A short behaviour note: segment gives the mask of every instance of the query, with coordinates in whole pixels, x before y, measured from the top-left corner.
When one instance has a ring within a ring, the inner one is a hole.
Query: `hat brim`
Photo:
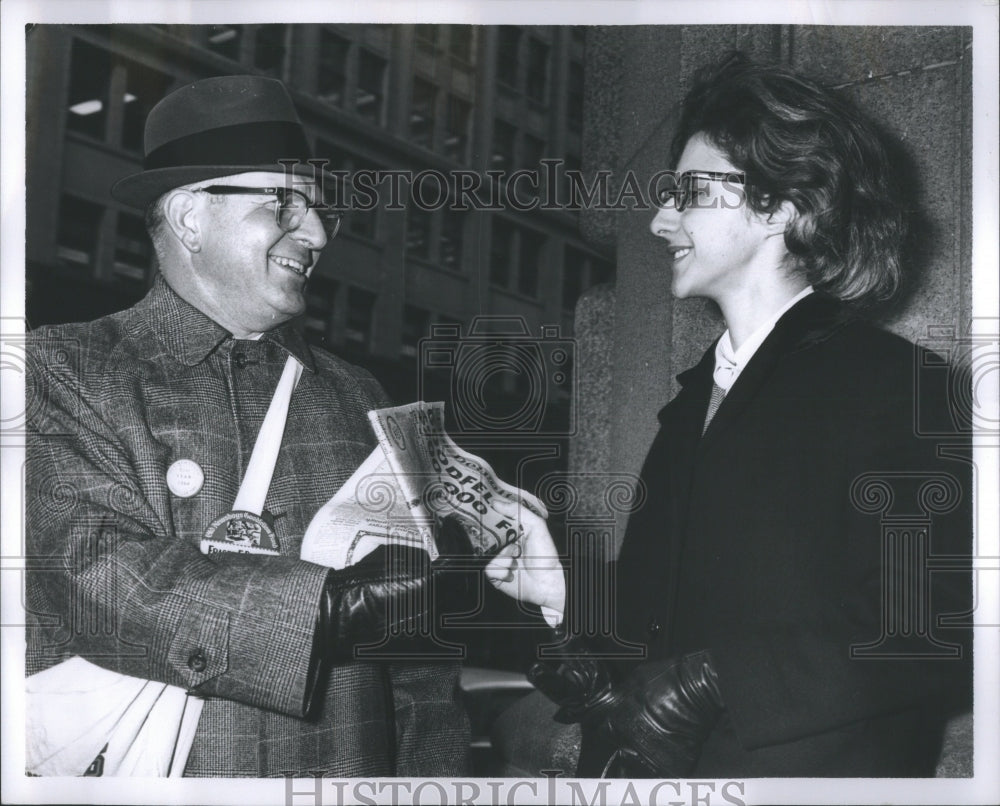
[[[112,197],[125,204],[143,210],[165,193],[176,188],[210,179],[243,173],[258,172],[285,173],[289,168],[278,163],[261,165],[215,165],[170,167],[150,170],[127,176],[117,181],[111,188]],[[294,175],[312,180],[322,175],[323,182],[332,188],[339,179],[328,171],[318,171],[310,163],[297,163],[290,169]]]

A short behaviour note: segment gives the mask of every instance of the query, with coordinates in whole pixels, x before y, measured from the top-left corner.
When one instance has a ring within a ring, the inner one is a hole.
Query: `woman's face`
[[[743,199],[736,197],[732,186],[716,181],[698,180],[698,187],[704,191],[697,201],[679,213],[672,201],[659,209],[650,226],[653,234],[667,241],[672,260],[672,291],[676,298],[707,297],[721,303],[725,297],[752,289],[756,273],[780,267],[779,256],[775,256],[774,227],[750,209]],[[738,172],[737,168],[700,133],[689,138],[675,170],[680,174],[687,171]]]

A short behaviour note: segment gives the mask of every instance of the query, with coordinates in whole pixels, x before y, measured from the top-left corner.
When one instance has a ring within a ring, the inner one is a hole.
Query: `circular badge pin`
[[[173,494],[179,497],[185,498],[193,496],[201,490],[204,482],[204,472],[198,463],[189,459],[181,459],[172,463],[167,471],[166,478],[168,487]]]
[[[234,511],[219,517],[210,524],[201,543],[202,553],[209,554],[221,552],[279,555],[278,542],[272,525],[263,517],[254,513],[242,511]]]

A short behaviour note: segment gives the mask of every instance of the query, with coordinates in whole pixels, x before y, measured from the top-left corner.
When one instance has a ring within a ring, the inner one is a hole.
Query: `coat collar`
[[[162,275],[158,274],[149,293],[136,307],[136,311],[145,319],[161,344],[168,353],[185,366],[194,366],[200,363],[231,335],[227,330],[176,294],[165,281]],[[271,341],[296,358],[308,371],[315,372],[315,365],[310,349],[297,329],[289,322],[263,334],[262,339]]]
[[[826,340],[856,318],[855,314],[841,302],[821,291],[807,296],[783,314],[750,360],[726,397],[708,432],[715,430],[716,420],[723,424],[728,417],[721,416],[726,408],[730,416],[755,392],[774,366],[782,357],[805,349]],[[704,397],[706,405],[711,390],[717,338],[695,366],[679,374],[677,378],[686,393],[690,391],[698,402]],[[659,414],[663,423],[666,407]],[[697,409],[704,415],[704,406]]]

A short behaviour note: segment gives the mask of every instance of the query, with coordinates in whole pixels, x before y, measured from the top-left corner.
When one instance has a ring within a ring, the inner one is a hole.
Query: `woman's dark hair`
[[[671,148],[675,166],[689,138],[699,133],[726,155],[733,166],[746,173],[746,196],[752,211],[768,214],[786,200],[792,202],[798,214],[785,233],[785,243],[797,266],[813,286],[855,304],[869,304],[890,299],[900,286],[900,254],[906,228],[899,192],[881,136],[860,112],[835,93],[785,67],[753,64],[743,53],[735,53],[700,72],[682,104],[679,126]]]

